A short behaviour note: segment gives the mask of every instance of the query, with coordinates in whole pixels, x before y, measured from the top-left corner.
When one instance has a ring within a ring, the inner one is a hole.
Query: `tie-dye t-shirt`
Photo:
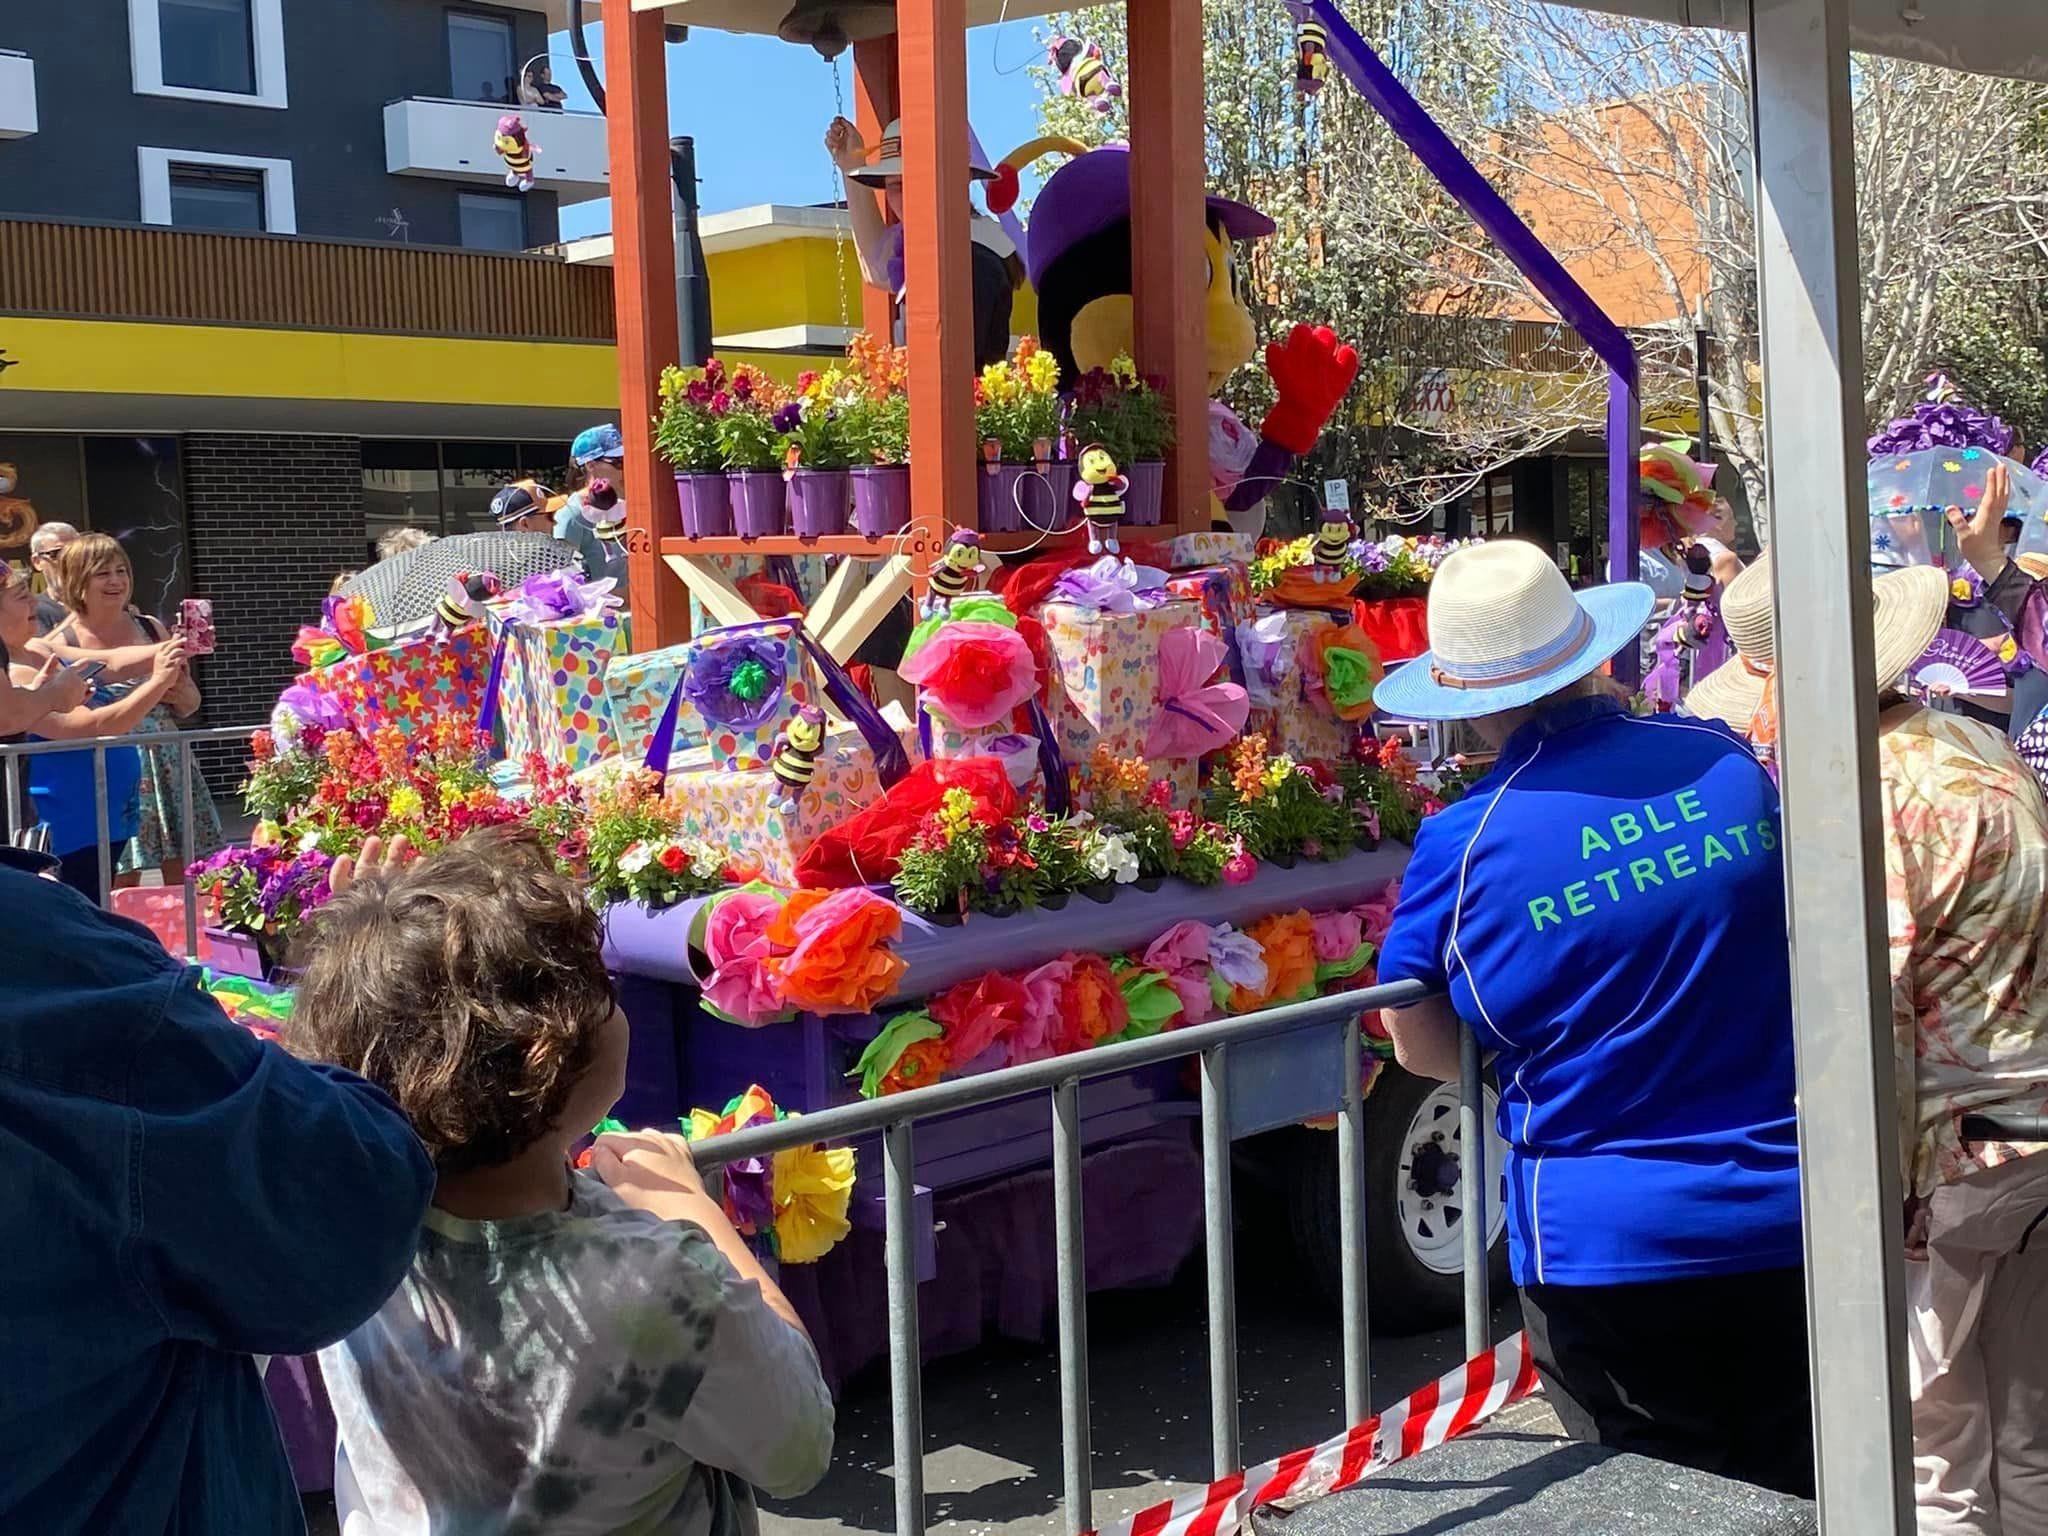
[[[377,1315],[319,1357],[340,1430],[336,1497],[348,1536],[736,1536],[758,1527],[750,1484],[773,1496],[795,1496],[820,1480],[831,1457],[834,1410],[809,1343],[768,1309],[756,1284],[740,1278],[700,1229],[633,1210],[597,1180],[577,1172],[567,1210],[508,1221],[470,1222],[430,1209],[409,1276]]]

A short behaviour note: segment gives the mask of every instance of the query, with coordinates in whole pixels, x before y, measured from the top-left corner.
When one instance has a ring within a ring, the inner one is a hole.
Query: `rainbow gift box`
[[[881,797],[885,787],[871,747],[859,731],[850,727],[831,732],[816,759],[811,783],[798,794],[793,812],[781,809],[790,792],[768,768],[734,768],[731,759],[715,756],[708,745],[677,753],[670,761],[666,794],[683,809],[682,834],[686,841],[722,852],[736,868],[758,872],[759,877],[777,884],[792,884],[798,860],[816,839]]]
[[[1230,674],[1235,681],[1243,682],[1236,637],[1238,625],[1255,620],[1257,612],[1247,566],[1234,562],[1172,573],[1166,588],[1168,595],[1198,604],[1202,626],[1225,642]]]
[[[1145,743],[1160,709],[1159,652],[1161,637],[1175,628],[1200,624],[1197,604],[1172,599],[1121,613],[1055,599],[1038,610],[1051,657],[1047,709],[1074,788],[1077,807],[1089,804],[1095,755],[1100,751],[1120,759],[1145,758]],[[1198,770],[1193,760],[1153,765],[1154,773],[1175,784],[1177,803],[1191,804],[1197,792]]]
[[[505,728],[508,760],[523,765],[531,754],[575,772],[615,753],[618,745],[604,679],[606,668],[624,643],[621,614],[607,608],[596,613],[534,623],[493,611],[502,651],[496,713]]]
[[[1180,571],[1225,564],[1247,564],[1256,552],[1257,536],[1235,532],[1206,531],[1179,535],[1165,544],[1165,558],[1169,568]]]
[[[427,633],[310,670],[297,680],[333,698],[353,727],[365,733],[390,724],[408,737],[440,717],[474,721],[479,718],[492,656],[492,642],[483,625],[473,624],[452,632]]]
[[[613,657],[603,675],[604,692],[610,705],[613,729],[621,755],[636,761],[643,760],[663,713],[682,678],[692,647],[688,642],[651,652]],[[701,737],[693,737],[679,721],[678,744],[687,746],[701,743]]]
[[[1239,648],[1253,705],[1246,728],[1247,734],[1264,734],[1269,750],[1303,760],[1331,761],[1347,755],[1356,740],[1358,727],[1336,717],[1325,693],[1316,684],[1311,635],[1344,621],[1334,612],[1315,609],[1276,608],[1239,627]]]

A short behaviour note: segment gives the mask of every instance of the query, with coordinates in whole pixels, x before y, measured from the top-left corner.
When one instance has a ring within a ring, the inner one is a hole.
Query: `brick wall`
[[[316,621],[335,574],[365,563],[360,444],[356,439],[302,435],[190,434],[184,444],[191,593],[213,601],[218,651],[200,665],[206,724],[221,726],[262,722],[296,671],[289,648],[300,624]],[[241,750],[200,751],[210,780],[220,792],[240,782]]]

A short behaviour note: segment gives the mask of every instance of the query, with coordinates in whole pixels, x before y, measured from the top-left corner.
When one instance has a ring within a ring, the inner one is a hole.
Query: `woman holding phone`
[[[92,752],[82,751],[38,754],[26,759],[28,792],[39,822],[49,829],[49,851],[60,859],[59,878],[97,902],[106,900],[99,880],[97,811]],[[104,663],[85,661],[68,663],[68,672],[90,691],[86,702],[47,713],[31,727],[31,740],[72,740],[130,734],[176,690],[185,675],[183,641],[173,637],[153,647],[149,676],[117,691],[105,683]],[[10,568],[0,567],[0,656],[7,657],[9,680],[16,688],[34,686],[45,665],[28,654],[36,629],[36,600],[28,582]],[[140,819],[139,799],[144,776],[141,751],[130,747],[106,750],[108,833],[115,848],[136,835]]]
[[[57,564],[57,586],[71,617],[39,642],[41,648],[65,661],[104,663],[96,682],[100,703],[118,703],[155,680],[163,646],[173,638],[162,624],[132,607],[133,573],[127,554],[111,536],[89,533],[64,546]],[[139,819],[124,848],[116,838],[115,873],[132,877],[147,869],[161,869],[167,884],[182,882],[184,851],[182,812],[184,789],[176,752],[146,747],[140,754]],[[180,644],[177,677],[125,731],[129,733],[169,733],[199,710],[202,696],[185,663],[187,648]],[[224,844],[218,814],[203,777],[195,770],[192,777],[192,855],[199,859]]]

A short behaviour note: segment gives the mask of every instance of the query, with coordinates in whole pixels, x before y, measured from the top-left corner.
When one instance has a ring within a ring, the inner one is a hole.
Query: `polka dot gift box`
[[[608,609],[596,614],[540,623],[504,619],[498,628],[505,651],[499,698],[499,718],[504,727],[507,760],[522,765],[531,753],[575,772],[617,752],[618,744],[604,682],[605,670],[624,645],[621,613]]]
[[[677,724],[679,737],[704,743],[713,766],[734,772],[768,768],[781,730],[804,706],[819,703],[799,619],[789,618],[727,626],[705,631],[688,642],[681,670]]]

